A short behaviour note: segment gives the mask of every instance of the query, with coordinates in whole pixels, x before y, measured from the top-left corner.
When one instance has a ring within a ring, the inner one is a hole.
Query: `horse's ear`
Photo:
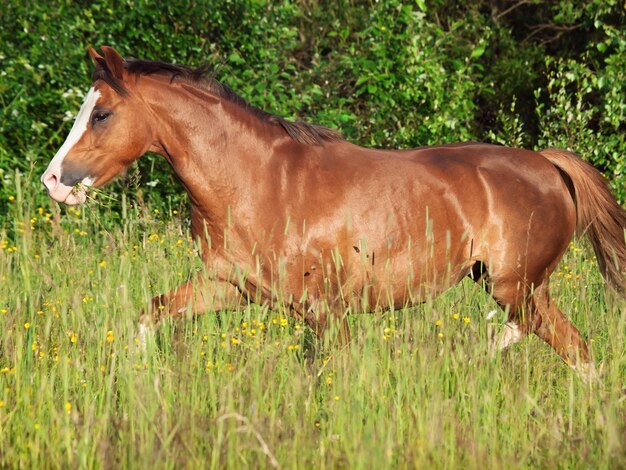
[[[104,60],[104,59],[93,47],[89,47],[88,50],[88,52],[94,63],[98,64],[99,59],[100,60]]]
[[[109,46],[102,46],[101,49],[104,53],[104,57],[107,66],[111,72],[114,78],[118,80],[123,80],[123,77],[125,69],[125,62],[121,55],[113,48]]]

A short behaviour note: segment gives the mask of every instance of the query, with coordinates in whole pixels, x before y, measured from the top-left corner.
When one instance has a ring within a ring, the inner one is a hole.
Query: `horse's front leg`
[[[178,287],[170,293],[157,296],[152,300],[150,308],[141,314],[139,324],[139,332],[140,340],[145,347],[146,335],[151,327],[157,326],[164,317],[173,317],[190,316],[208,312],[218,312],[228,310],[236,310],[245,304],[243,297],[240,291],[231,283],[215,279],[208,279],[201,277]]]
[[[329,327],[336,332],[338,342],[340,346],[347,346],[350,342],[351,338],[350,329],[347,317],[340,305],[334,305],[332,308],[328,307],[324,308],[324,302],[312,302],[314,307],[308,309],[303,317],[311,329],[312,328],[319,340],[322,340],[326,332]]]

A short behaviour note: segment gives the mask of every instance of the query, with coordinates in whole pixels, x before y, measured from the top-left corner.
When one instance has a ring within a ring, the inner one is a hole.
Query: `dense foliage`
[[[364,145],[407,147],[473,139],[527,147],[561,146],[573,149],[604,172],[621,200],[626,199],[625,171],[626,137],[626,35],[624,3],[613,0],[563,0],[559,2],[494,0],[456,2],[451,0],[298,2],[234,1],[217,0],[156,2],[150,1],[43,2],[10,0],[3,3],[0,26],[0,210],[6,215],[6,200],[14,191],[16,170],[27,176],[28,188],[39,190],[37,178],[65,137],[89,85],[91,65],[86,53],[87,46],[112,45],[124,55],[194,65],[211,64],[216,76],[257,107],[294,119],[301,119],[337,128],[349,139]],[[143,194],[158,206],[179,198],[181,192],[163,159],[147,157],[134,172],[135,195],[147,182],[152,187]]]

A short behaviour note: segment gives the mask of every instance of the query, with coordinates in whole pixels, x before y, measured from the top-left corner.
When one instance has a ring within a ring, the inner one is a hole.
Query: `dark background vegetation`
[[[259,108],[293,119],[300,119],[337,128],[350,140],[368,146],[404,148],[457,141],[476,140],[533,148],[556,146],[572,149],[603,171],[622,203],[626,198],[626,121],[626,15],[623,1],[605,0],[576,1],[482,0],[459,2],[454,0],[380,1],[178,1],[78,1],[46,2],[27,0],[8,0],[0,8],[0,218],[7,216],[7,199],[15,192],[17,171],[26,191],[38,192],[42,205],[49,203],[37,179],[63,141],[90,84],[91,63],[86,54],[87,46],[114,45],[123,55],[191,65],[210,64],[216,77]],[[124,191],[157,207],[177,205],[185,199],[165,161],[155,156],[148,156],[110,191],[114,196]]]

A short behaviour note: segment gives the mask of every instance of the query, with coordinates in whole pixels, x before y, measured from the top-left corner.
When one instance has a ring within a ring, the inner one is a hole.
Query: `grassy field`
[[[93,204],[77,209],[56,206],[38,207],[17,187],[0,238],[0,467],[17,468],[215,468],[270,467],[293,468],[626,468],[626,304],[607,293],[586,247],[574,243],[553,279],[554,297],[588,338],[597,362],[603,365],[603,387],[585,385],[541,340],[531,337],[495,359],[488,356],[487,323],[503,326],[503,314],[485,320],[495,304],[470,282],[465,282],[440,297],[410,310],[351,317],[353,341],[342,350],[331,340],[319,345],[306,325],[254,305],[237,312],[165,323],[143,353],[138,346],[136,321],[141,309],[154,294],[166,292],[201,268],[181,214],[132,209],[117,213]]]

